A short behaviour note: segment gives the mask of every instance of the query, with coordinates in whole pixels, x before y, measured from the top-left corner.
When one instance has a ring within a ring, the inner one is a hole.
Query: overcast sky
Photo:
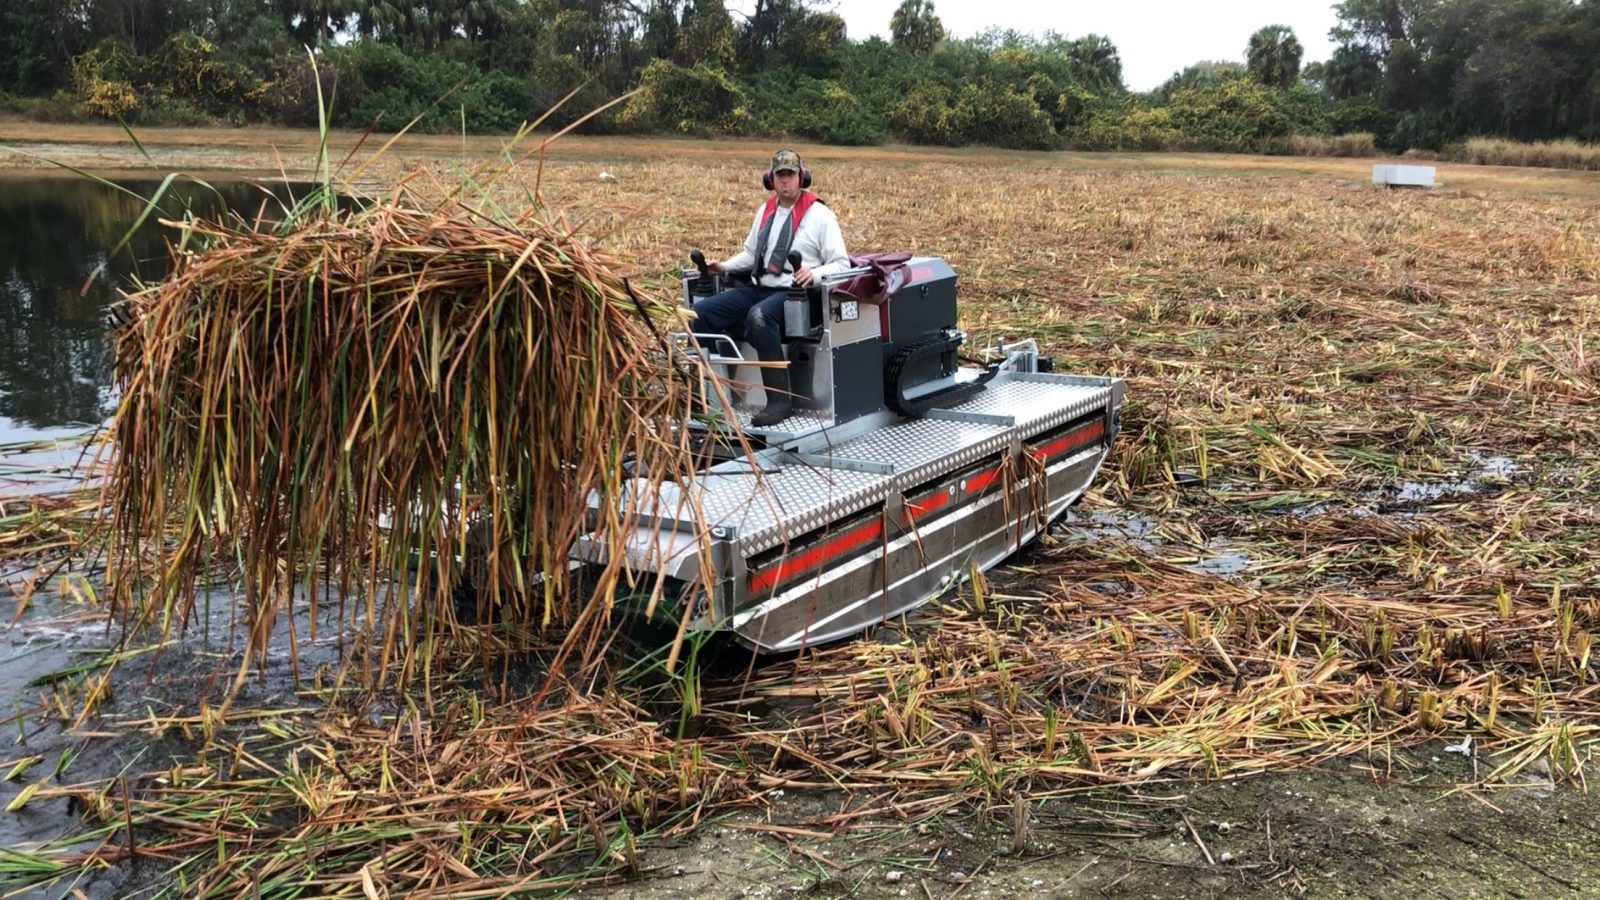
[[[952,38],[971,37],[992,26],[1039,34],[1050,29],[1072,38],[1095,32],[1109,37],[1120,51],[1126,87],[1135,91],[1150,90],[1184,67],[1201,60],[1243,60],[1249,36],[1264,25],[1289,25],[1305,49],[1304,63],[1327,59],[1334,49],[1327,32],[1335,23],[1332,0],[1224,0],[1217,2],[1181,0],[934,0],[934,9]],[[890,18],[901,0],[839,0],[831,7],[845,19],[849,38],[860,41],[875,34],[887,38]]]

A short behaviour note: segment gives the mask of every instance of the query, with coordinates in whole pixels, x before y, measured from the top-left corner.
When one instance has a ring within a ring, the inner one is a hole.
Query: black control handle
[[[708,266],[703,252],[699,249],[692,249],[690,253],[690,258],[692,262],[696,267],[701,278],[708,278],[710,274]]]
[[[797,272],[802,265],[802,259],[801,254],[797,251],[791,251],[787,257],[791,272]],[[789,297],[797,299],[804,298],[807,294],[808,290],[808,286],[802,286],[791,282],[789,289]]]

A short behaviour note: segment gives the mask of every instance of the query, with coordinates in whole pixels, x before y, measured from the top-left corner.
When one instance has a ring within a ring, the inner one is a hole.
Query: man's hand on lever
[[[790,252],[788,259],[793,271],[793,281],[794,285],[802,287],[809,285],[813,277],[810,269],[804,265],[798,252]]]

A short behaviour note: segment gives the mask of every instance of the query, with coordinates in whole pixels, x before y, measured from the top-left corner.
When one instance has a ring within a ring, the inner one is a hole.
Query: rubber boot
[[[767,401],[764,409],[750,420],[752,427],[765,428],[778,424],[790,415],[793,400],[790,390],[790,382],[788,368],[767,367],[762,369],[762,378]]]

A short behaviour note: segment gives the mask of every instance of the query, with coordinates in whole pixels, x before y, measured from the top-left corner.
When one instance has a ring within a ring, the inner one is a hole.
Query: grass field
[[[463,690],[426,716],[374,701],[338,700],[324,716],[289,711],[222,722],[192,703],[163,711],[160,729],[195,741],[188,761],[122,785],[43,786],[35,797],[78,797],[116,856],[139,845],[183,867],[187,889],[284,896],[297,885],[351,894],[454,889],[488,897],[518,884],[555,890],[639,875],[639,848],[703,839],[704,818],[751,808],[786,876],[824,895],[894,895],[906,885],[877,877],[930,822],[970,867],[996,854],[952,822],[976,819],[1016,848],[1005,890],[1041,871],[1051,821],[1068,843],[1063,797],[1121,785],[1121,804],[1260,773],[1357,765],[1377,782],[1429,777],[1417,760],[1468,737],[1471,767],[1433,777],[1433,784],[1584,786],[1600,727],[1594,635],[1600,628],[1600,414],[1594,401],[1600,374],[1600,179],[1592,174],[1441,165],[1437,191],[1389,192],[1367,184],[1371,161],[801,147],[852,251],[905,250],[945,256],[959,273],[964,326],[975,343],[1035,336],[1067,369],[1126,378],[1130,401],[1111,461],[1067,530],[970,591],[889,635],[839,646],[702,691],[694,737],[654,725],[659,709],[611,694],[557,712],[480,702]],[[665,293],[692,246],[723,255],[743,238],[768,144],[564,138],[539,165],[524,160],[492,192],[502,205],[540,201],[633,265],[634,283]],[[1261,868],[1226,870],[1179,801],[1160,806],[1186,851],[1154,864],[1193,868],[1197,893],[1417,890],[1425,870],[1457,879],[1428,889],[1564,890],[1561,878],[1523,873],[1502,884],[1439,849],[1419,863],[1391,857],[1355,881],[1303,844],[1299,863],[1274,852],[1271,816],[1317,818],[1264,798],[1249,828]],[[311,136],[278,131],[141,134],[157,161],[183,170],[274,172],[277,143],[290,176],[304,175]],[[400,142],[361,182],[454,183],[496,151],[487,139],[417,138]],[[0,146],[35,137],[35,152],[98,168],[135,168],[121,132],[0,122]],[[1508,872],[1594,865],[1596,844],[1559,824],[1498,794],[1521,828],[1551,827],[1541,850],[1499,847],[1500,829],[1483,827]],[[876,832],[870,883],[815,860],[825,836]],[[1061,885],[1161,894],[1162,886],[1093,855]],[[100,732],[153,732],[157,718],[112,702]],[[1102,805],[1089,818],[1108,835],[1137,827]],[[61,846],[31,850],[11,871],[70,857]],[[938,866],[924,873],[944,897],[965,884]],[[694,882],[700,896],[735,896],[715,880]],[[32,158],[0,155],[0,165],[31,168]]]

